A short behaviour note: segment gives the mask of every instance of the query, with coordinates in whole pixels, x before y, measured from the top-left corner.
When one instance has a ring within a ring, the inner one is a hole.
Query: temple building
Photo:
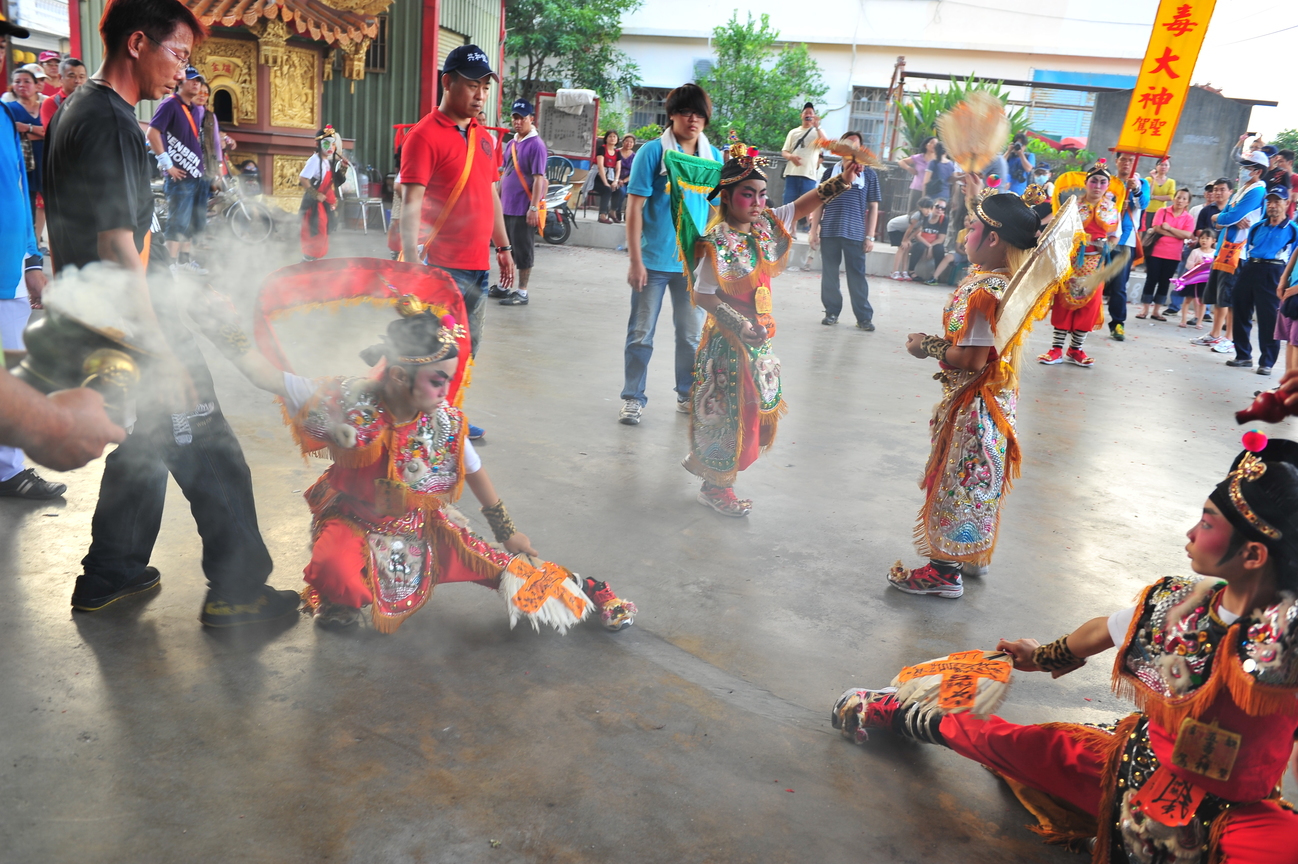
[[[489,54],[493,68],[500,69],[503,50],[503,0],[269,0],[183,0],[211,30],[209,38],[195,50],[194,62],[212,88],[211,108],[238,146],[228,157],[236,164],[250,158],[257,163],[267,193],[286,209],[295,210],[301,197],[298,175],[313,150],[315,132],[327,123],[338,129],[359,166],[372,166],[381,176],[392,169],[393,125],[414,123],[436,104],[437,70],[448,52],[459,45],[475,43]],[[106,0],[78,0],[73,25],[72,52],[93,69],[102,61],[102,47],[96,28]],[[140,104],[137,114],[147,122],[156,103]],[[498,97],[488,109],[489,121],[495,122],[501,111]]]

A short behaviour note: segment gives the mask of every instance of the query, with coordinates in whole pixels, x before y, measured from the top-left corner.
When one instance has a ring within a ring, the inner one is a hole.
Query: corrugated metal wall
[[[392,169],[393,124],[412,123],[418,121],[419,65],[421,61],[421,0],[395,0],[388,13],[388,71],[384,73],[367,72],[364,79],[359,81],[343,78],[340,70],[334,71],[334,79],[324,82],[323,121],[332,124],[346,138],[355,140],[355,155],[362,165],[373,165],[383,176]]]

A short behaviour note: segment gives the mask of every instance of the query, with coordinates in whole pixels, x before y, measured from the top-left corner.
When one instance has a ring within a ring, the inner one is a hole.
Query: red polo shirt
[[[490,266],[490,244],[494,223],[494,184],[498,178],[494,148],[489,134],[474,118],[465,131],[474,139],[476,146],[469,175],[453,207],[453,212],[444,222],[426,253],[429,263],[443,267],[471,270],[488,270]],[[421,240],[437,221],[463,172],[468,154],[468,143],[465,136],[451,120],[435,108],[411,129],[403,145],[401,164],[401,182],[426,186],[422,215]]]

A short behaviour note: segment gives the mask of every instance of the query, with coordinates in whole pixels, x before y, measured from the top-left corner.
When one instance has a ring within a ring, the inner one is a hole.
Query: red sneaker
[[[613,632],[632,626],[637,609],[633,602],[618,598],[606,583],[588,577],[583,580],[583,591],[599,611],[605,627]]]
[[[1044,365],[1057,365],[1063,363],[1063,349],[1057,346],[1052,348],[1047,352],[1038,356],[1038,362]]]
[[[737,499],[732,487],[720,487],[705,483],[696,498],[699,503],[710,507],[723,515],[737,518],[745,516],[752,510],[752,499]]]
[[[839,698],[831,713],[831,724],[846,738],[858,744],[864,743],[868,738],[868,729],[891,729],[894,716],[901,705],[895,694],[897,688],[889,687],[880,690],[850,689]]]
[[[962,577],[959,570],[947,574],[939,570],[930,562],[919,568],[907,571],[899,560],[891,569],[887,577],[891,586],[906,593],[921,595],[933,595],[950,599],[960,598],[963,593]]]
[[[1081,367],[1089,367],[1094,364],[1094,360],[1087,355],[1082,349],[1070,349],[1067,353],[1066,358],[1068,362]]]

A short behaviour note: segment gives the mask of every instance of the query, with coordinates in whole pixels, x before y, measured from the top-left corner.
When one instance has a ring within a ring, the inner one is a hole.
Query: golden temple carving
[[[299,182],[301,173],[310,157],[277,154],[274,157],[272,189],[274,195],[278,198],[294,198],[300,201],[303,193]]]
[[[260,62],[264,65],[274,68],[280,66],[284,59],[286,50],[286,42],[291,34],[285,22],[278,19],[267,19],[250,28],[257,35],[260,52]]]
[[[214,94],[223,89],[231,94],[236,124],[255,124],[257,120],[257,94],[256,43],[246,40],[219,38],[209,38],[194,50],[194,65],[206,78]]]
[[[364,80],[366,68],[366,56],[371,40],[366,39],[356,44],[346,50],[343,56],[343,68],[342,73],[345,78],[356,80]]]
[[[386,13],[394,0],[331,0],[329,5],[336,9],[371,16]]]
[[[271,104],[271,125],[315,130],[319,128],[318,113],[318,88],[320,56],[319,50],[285,46],[282,62],[270,70]]]

